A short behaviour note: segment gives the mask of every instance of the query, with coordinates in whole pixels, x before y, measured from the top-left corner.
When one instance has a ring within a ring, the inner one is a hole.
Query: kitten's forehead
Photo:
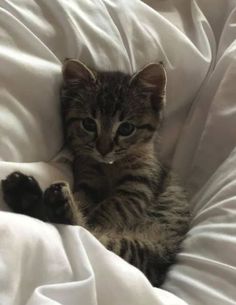
[[[107,119],[114,122],[126,120],[135,117],[142,117],[147,114],[150,115],[151,108],[151,104],[148,102],[141,96],[139,87],[137,86],[131,88],[130,83],[132,76],[121,72],[98,72],[96,76],[96,84],[90,93],[90,98],[87,100],[86,105],[89,109],[90,114],[96,119],[103,121]]]
[[[97,87],[96,100],[94,106],[97,109],[94,109],[96,113],[100,112],[100,115],[107,115],[111,117],[117,117],[119,113],[120,113],[126,109],[128,109],[129,82],[131,77],[130,76],[120,72],[113,73],[111,72],[105,72],[97,74]]]

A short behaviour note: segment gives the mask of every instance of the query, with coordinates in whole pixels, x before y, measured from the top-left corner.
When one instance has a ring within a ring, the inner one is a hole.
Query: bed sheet
[[[149,62],[162,60],[165,64],[168,78],[165,120],[161,134],[161,143],[156,146],[164,161],[174,167],[189,190],[194,218],[190,230],[176,264],[170,272],[163,289],[152,288],[141,273],[104,248],[84,229],[76,227],[49,225],[25,216],[11,214],[1,198],[0,229],[0,305],[63,304],[103,305],[110,304],[174,304],[209,305],[216,304],[229,305],[236,303],[236,297],[233,285],[236,281],[236,265],[233,254],[236,246],[235,203],[235,129],[236,125],[235,102],[235,42],[236,0],[184,0],[180,1],[96,0],[50,0],[1,0],[0,5],[0,131],[0,179],[16,169],[35,176],[44,189],[53,181],[64,179],[74,184],[69,165],[61,161],[69,156],[63,149],[62,127],[60,119],[59,90],[61,79],[61,63],[65,57],[79,58],[93,68],[109,70],[117,69],[132,73]]]

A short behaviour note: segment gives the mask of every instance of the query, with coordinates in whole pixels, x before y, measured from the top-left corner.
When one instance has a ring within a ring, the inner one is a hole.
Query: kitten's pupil
[[[120,125],[117,132],[118,132],[119,135],[123,136],[127,136],[131,135],[134,131],[135,130],[135,126],[131,123],[127,122],[125,122],[121,124]]]
[[[82,120],[82,126],[86,131],[91,132],[95,132],[97,131],[97,127],[96,123],[93,119],[89,118],[86,118]]]

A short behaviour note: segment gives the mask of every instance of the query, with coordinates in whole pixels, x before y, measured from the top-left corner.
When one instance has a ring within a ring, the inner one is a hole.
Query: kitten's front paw
[[[44,203],[45,207],[47,207],[51,222],[69,224],[73,223],[72,222],[71,218],[72,210],[71,212],[72,200],[72,196],[70,192],[70,189],[68,184],[64,182],[57,182],[48,187],[45,191],[44,196]]]
[[[34,216],[34,211],[38,208],[42,201],[42,191],[37,181],[31,176],[24,175],[20,172],[14,172],[8,175],[6,179],[1,180],[2,189],[3,193],[3,197],[5,201],[11,209],[15,212],[25,214],[30,216]]]
[[[68,202],[68,191],[67,191],[69,187],[65,182],[56,182],[58,183],[54,183],[48,187],[45,191],[44,196],[44,201],[45,205],[55,208],[59,207],[66,206]]]

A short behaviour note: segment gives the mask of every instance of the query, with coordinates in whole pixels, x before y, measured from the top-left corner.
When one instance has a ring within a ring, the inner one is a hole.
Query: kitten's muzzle
[[[96,143],[96,148],[99,153],[102,157],[104,157],[108,154],[113,150],[113,143],[109,141],[105,141],[101,139],[98,139]]]

